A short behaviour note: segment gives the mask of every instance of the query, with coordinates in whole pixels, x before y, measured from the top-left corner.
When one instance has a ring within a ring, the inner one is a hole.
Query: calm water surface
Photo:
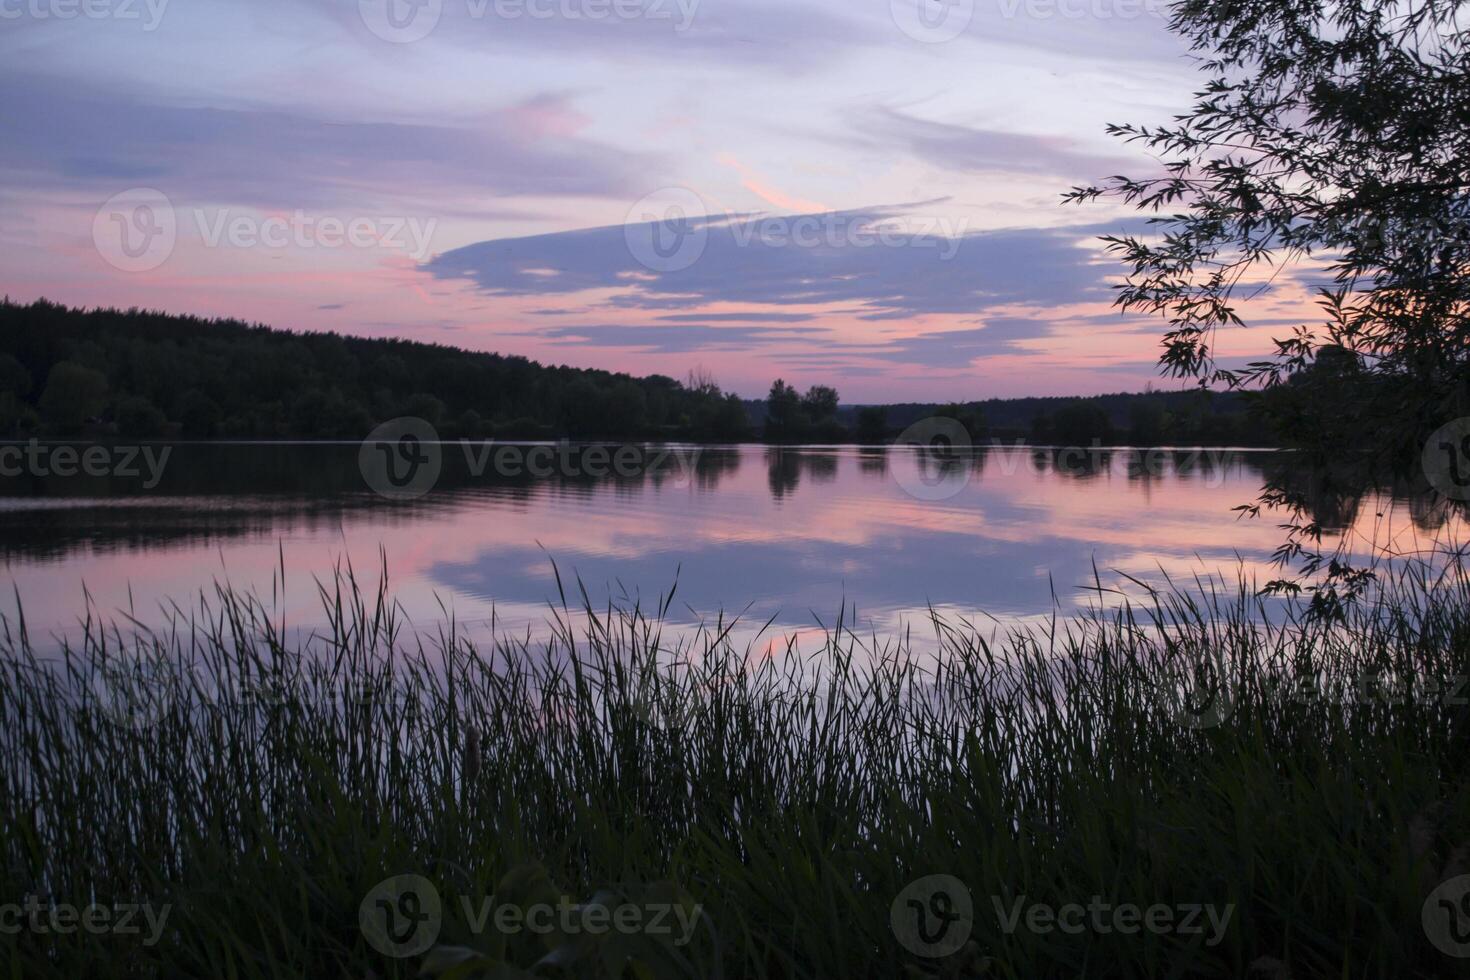
[[[641,598],[648,605],[678,582],[669,618],[684,625],[738,612],[752,628],[774,618],[773,636],[815,630],[844,614],[866,631],[890,634],[908,624],[924,630],[928,608],[986,623],[1011,623],[1092,601],[1093,568],[1111,585],[1211,574],[1275,577],[1268,558],[1282,539],[1276,518],[1239,519],[1231,508],[1254,500],[1266,467],[1290,465],[1272,454],[1217,450],[1140,455],[1123,451],[1067,457],[1030,449],[992,448],[945,461],[913,449],[693,447],[624,475],[531,477],[478,471],[460,444],[445,444],[439,480],[417,500],[389,500],[367,487],[355,445],[174,445],[156,488],[133,476],[0,477],[0,536],[7,616],[18,592],[33,637],[75,633],[88,595],[104,617],[130,608],[141,621],[158,621],[163,599],[187,600],[217,579],[271,598],[273,578],[284,556],[288,621],[304,628],[323,623],[315,579],[350,561],[363,581],[376,584],[380,549],[386,558],[393,592],[416,625],[430,628],[447,608],[471,630],[485,630],[490,619],[518,631],[540,629],[557,594],[553,559],[568,583],[580,577],[594,603]],[[1362,551],[1375,541],[1413,551],[1440,535],[1444,518],[1426,505],[1374,496],[1324,505],[1323,520]]]

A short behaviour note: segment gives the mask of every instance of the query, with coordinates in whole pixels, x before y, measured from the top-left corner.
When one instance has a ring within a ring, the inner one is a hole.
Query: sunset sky
[[[157,308],[371,336],[398,336],[529,356],[544,362],[683,376],[697,365],[743,396],[763,395],[772,378],[836,385],[847,403],[1139,390],[1155,376],[1159,321],[1121,316],[1109,306],[1119,267],[1099,250],[1095,236],[1142,226],[1117,204],[1062,207],[1062,191],[1115,173],[1154,174],[1159,162],[1105,136],[1106,122],[1159,123],[1186,109],[1200,76],[1156,3],[1134,0],[389,0],[0,0],[0,290],[14,299]],[[1303,314],[1311,283],[1305,274],[1279,277],[1249,308],[1251,329],[1222,336],[1221,353],[1234,361],[1259,354]]]

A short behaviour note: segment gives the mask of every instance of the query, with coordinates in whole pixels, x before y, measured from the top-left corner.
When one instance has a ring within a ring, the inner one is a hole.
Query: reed
[[[1444,880],[1470,871],[1470,804],[1465,701],[1470,689],[1470,578],[1455,566],[1399,571],[1336,624],[1306,620],[1295,605],[1209,580],[1111,602],[1086,614],[995,635],[932,615],[932,643],[875,639],[839,622],[816,649],[736,647],[725,619],[690,630],[667,625],[670,596],[651,608],[562,602],[542,634],[472,642],[449,616],[432,637],[408,628],[386,585],[366,591],[349,568],[320,583],[328,627],[305,636],[289,631],[261,598],[219,585],[155,630],[88,617],[80,640],[42,652],[13,614],[0,629],[0,903],[148,904],[170,910],[156,937],[41,930],[0,910],[0,945],[8,976],[417,976],[729,977],[1448,976],[1464,964],[1433,946],[1420,922],[1427,895]],[[490,894],[507,903],[566,896],[581,907],[660,901],[697,915],[691,939],[477,928],[472,909]],[[421,874],[442,898],[442,920],[433,947],[399,959],[375,947],[359,922],[365,899],[386,877]],[[1099,901],[1231,910],[1222,936],[1151,928],[1006,928],[1012,909]],[[913,880],[941,873],[963,881],[972,905],[967,942],[949,956],[930,957],[894,932],[895,903]]]

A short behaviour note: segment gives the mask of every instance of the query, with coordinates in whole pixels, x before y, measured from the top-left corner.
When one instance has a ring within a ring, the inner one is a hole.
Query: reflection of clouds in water
[[[925,458],[908,449],[746,447],[704,451],[695,480],[650,479],[496,484],[450,475],[443,486],[413,505],[386,504],[363,492],[345,493],[330,474],[305,476],[282,466],[278,483],[236,498],[210,489],[208,475],[179,472],[179,485],[197,496],[164,498],[157,506],[86,508],[65,497],[26,497],[25,513],[0,511],[6,530],[9,578],[20,588],[33,629],[40,634],[79,615],[84,582],[104,610],[126,608],[129,594],[146,614],[162,597],[189,598],[210,575],[268,592],[283,550],[288,571],[287,608],[291,621],[305,626],[322,621],[312,579],[346,556],[360,572],[376,571],[380,548],[387,561],[392,589],[417,626],[431,631],[442,617],[441,602],[473,633],[484,637],[491,617],[516,634],[544,629],[556,588],[550,559],[556,559],[575,605],[577,576],[599,609],[612,600],[641,600],[646,610],[678,582],[669,622],[684,625],[739,613],[742,644],[774,616],[770,637],[831,626],[843,611],[858,633],[926,632],[929,605],[983,626],[989,613],[1005,624],[1045,615],[1053,609],[1053,589],[1063,610],[1088,604],[1094,562],[1106,584],[1127,587],[1122,574],[1161,584],[1166,573],[1187,584],[1196,573],[1220,569],[1232,584],[1238,563],[1265,582],[1280,533],[1275,519],[1238,520],[1230,508],[1254,499],[1260,482],[1259,456],[1220,469],[1167,467],[1145,479],[1130,470],[1128,453],[1111,452],[1108,462],[1072,476],[1047,453],[993,448],[956,460]],[[1420,529],[1440,522],[1447,537],[1460,525],[1445,507],[1379,496],[1358,506],[1354,540],[1388,542],[1407,552],[1433,538]],[[929,503],[906,494],[900,477],[941,466],[963,466],[968,480],[953,498]],[[49,551],[23,548],[27,536],[49,540]]]

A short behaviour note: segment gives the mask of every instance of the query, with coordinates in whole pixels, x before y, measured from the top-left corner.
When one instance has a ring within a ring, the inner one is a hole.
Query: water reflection
[[[268,591],[282,553],[288,568],[286,602],[308,624],[316,611],[313,576],[345,556],[362,568],[375,568],[380,547],[405,610],[423,623],[438,619],[441,600],[468,623],[496,616],[503,625],[538,626],[557,591],[551,558],[567,578],[580,577],[594,602],[620,596],[653,596],[679,583],[673,617],[692,622],[723,609],[793,630],[854,606],[863,625],[886,631],[936,608],[962,615],[1033,616],[1085,598],[1093,567],[1153,581],[1215,569],[1277,577],[1268,563],[1282,536],[1271,514],[1244,521],[1231,509],[1254,500],[1265,477],[1296,481],[1326,534],[1367,545],[1388,538],[1402,551],[1428,547],[1435,536],[1456,535],[1463,516],[1410,481],[1347,494],[1329,476],[1293,471],[1291,459],[1258,452],[1033,449],[997,446],[964,453],[900,447],[683,447],[684,457],[644,454],[641,467],[598,476],[585,471],[584,447],[565,447],[576,471],[545,477],[475,466],[476,456],[448,444],[435,488],[415,501],[389,501],[365,487],[355,445],[177,446],[156,489],[113,477],[15,477],[0,479],[0,553],[34,632],[60,631],[80,615],[84,582],[102,609],[148,609],[165,597],[186,597],[215,576]]]

